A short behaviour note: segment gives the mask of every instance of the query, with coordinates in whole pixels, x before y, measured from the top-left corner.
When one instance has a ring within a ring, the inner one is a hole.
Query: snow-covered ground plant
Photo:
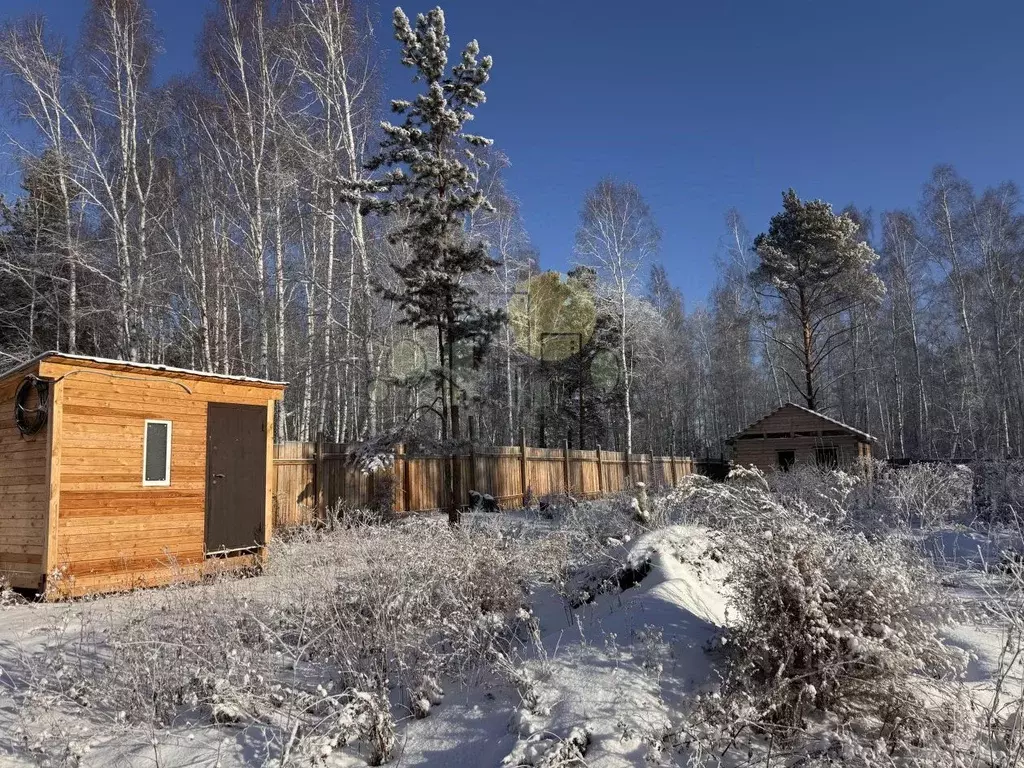
[[[184,584],[68,606],[67,619],[52,633],[41,652],[21,659],[19,678],[27,682],[24,706],[52,710],[58,706],[105,728],[171,728],[187,722],[255,730],[264,760],[320,762],[338,748],[357,746],[372,765],[387,762],[395,748],[395,718],[427,716],[445,697],[440,680],[464,680],[500,653],[513,654],[528,636],[530,620],[529,589],[548,567],[557,576],[565,549],[509,537],[496,537],[470,527],[452,530],[443,520],[428,519],[387,526],[366,526],[296,535],[274,545],[267,571],[258,579],[242,580],[226,577],[204,585]]]
[[[770,477],[756,468],[737,467],[730,472],[725,482],[716,483],[699,476],[688,477],[682,485],[653,502],[653,517],[666,524],[692,524],[704,526],[713,530],[734,532],[761,531],[769,520],[802,519],[802,508],[785,505],[772,489]]]
[[[1024,460],[1011,460],[982,463],[976,466],[975,499],[976,515],[987,523],[997,525],[1013,525],[1021,510],[1024,510]]]
[[[897,539],[870,541],[861,534],[790,521],[741,541],[729,581],[735,620],[721,639],[724,679],[720,697],[707,697],[703,711],[721,749],[745,743],[736,736],[747,725],[790,753],[854,728],[856,735],[832,745],[831,758],[843,765],[883,765],[887,762],[843,762],[866,745],[888,755],[913,753],[924,731],[939,727],[950,729],[959,710],[930,705],[930,684],[955,678],[966,662],[965,653],[943,641],[942,628],[957,616],[956,602],[943,590],[936,570]]]
[[[770,491],[784,506],[801,512],[805,517],[816,518],[825,523],[834,524],[845,519],[851,495],[861,487],[864,481],[860,476],[841,469],[826,469],[805,465],[799,465],[787,472],[774,472],[766,475],[766,482]]]
[[[879,462],[875,467],[873,486],[871,490],[871,509],[878,519],[891,526],[926,528],[969,521],[972,516],[974,474],[968,467],[961,465],[931,464],[924,463],[900,467],[888,466]]]
[[[633,503],[636,497],[626,492],[612,496],[587,502],[564,502],[555,507],[552,519],[558,529],[573,533],[581,547],[601,545],[612,539],[638,533],[646,528],[636,515]]]
[[[231,577],[61,605],[24,605],[6,609],[0,622],[0,763],[13,756],[15,765],[202,765],[242,766],[477,765],[630,767],[652,764],[697,767],[824,768],[1024,768],[1024,655],[1021,644],[1024,585],[1024,546],[1019,529],[970,514],[953,527],[946,512],[911,515],[919,522],[944,521],[937,530],[912,527],[874,483],[855,483],[840,473],[794,473],[782,478],[740,468],[721,484],[693,476],[666,493],[633,494],[592,502],[553,497],[536,509],[467,513],[453,530],[441,516],[295,532],[273,543],[268,565],[256,579]]]
[[[2,575],[0,575],[0,609],[24,603],[24,599],[10,587],[8,580]]]
[[[988,570],[988,577],[977,582],[983,595],[982,608],[994,621],[999,630],[998,649],[990,678],[975,686],[975,701],[982,712],[976,751],[986,764],[995,768],[1018,768],[1024,764],[1024,520],[1012,510],[1006,510],[1003,514],[1012,514],[1010,524],[1003,529],[1003,557]]]
[[[601,592],[618,589],[628,542],[655,526],[649,518],[637,513],[640,502],[636,495],[623,493],[611,497],[583,502],[562,502],[552,508],[549,526],[563,538],[566,544],[566,572],[562,587],[562,593],[571,605],[577,606],[588,602]]]
[[[510,639],[528,602],[527,586],[544,559],[539,546],[528,551],[517,538],[495,538],[467,526],[456,530],[436,520],[414,520],[402,525],[361,527],[342,537],[290,543],[272,556],[269,575],[274,577],[286,568],[280,579],[287,592],[271,622],[277,634],[291,639],[290,644],[310,659],[342,660],[359,685],[373,689],[388,685],[410,691],[419,686],[424,675],[460,674],[482,659],[496,646]]]

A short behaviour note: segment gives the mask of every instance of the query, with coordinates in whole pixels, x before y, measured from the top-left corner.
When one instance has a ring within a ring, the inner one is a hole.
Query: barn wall
[[[858,439],[850,434],[837,435],[821,434],[841,430],[838,425],[800,408],[785,406],[750,426],[733,441],[731,455],[734,463],[743,466],[755,466],[765,471],[779,469],[778,451],[794,450],[796,466],[816,465],[816,449],[820,447],[835,447],[839,453],[840,466],[855,464],[861,457]]]
[[[174,575],[167,566],[173,562],[184,567],[202,562],[205,554],[206,411],[209,401],[265,406],[272,417],[271,401],[281,396],[278,389],[173,374],[109,366],[92,368],[43,360],[40,371],[47,377],[61,377],[63,425],[55,448],[59,495],[55,511],[52,564],[62,570],[62,582],[51,587],[71,594],[165,581]],[[142,486],[144,423],[147,418],[172,421],[170,486],[163,487]],[[272,421],[268,418],[268,449],[272,448]]]
[[[22,436],[16,425],[14,417],[15,392],[24,377],[35,372],[35,368],[29,368],[0,382],[0,574],[9,580],[13,586],[21,588],[37,588],[44,569],[43,562],[46,536],[47,488],[47,456],[49,433],[49,424],[32,436]]]
[[[796,466],[816,466],[816,449],[820,447],[834,447],[838,449],[840,466],[855,464],[858,458],[857,441],[852,437],[834,436],[829,437],[770,438],[766,439],[738,440],[733,444],[732,459],[735,464],[741,466],[754,466],[765,471],[775,470],[779,468],[778,451],[794,450]]]
[[[769,415],[757,422],[744,432],[762,433],[812,431],[838,429],[837,425],[812,413],[788,405]]]

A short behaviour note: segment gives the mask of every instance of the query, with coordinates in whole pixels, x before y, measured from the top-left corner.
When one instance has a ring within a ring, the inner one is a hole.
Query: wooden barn
[[[283,398],[283,383],[50,352],[0,375],[0,575],[16,588],[37,589],[52,597],[164,583],[176,573],[200,573],[212,568],[254,563],[261,555],[272,526],[274,402]]]
[[[786,403],[729,439],[732,462],[738,466],[754,466],[764,471],[789,469],[800,465],[824,468],[848,468],[870,459],[875,438],[869,434],[802,406],[791,403]]]

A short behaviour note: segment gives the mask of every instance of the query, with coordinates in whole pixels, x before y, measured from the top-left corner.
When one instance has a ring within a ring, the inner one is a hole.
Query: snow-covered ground
[[[453,690],[428,718],[409,720],[401,730],[399,764],[458,768],[469,765],[531,765],[575,730],[588,735],[587,766],[641,765],[652,746],[646,743],[670,727],[675,708],[714,677],[706,648],[727,618],[723,581],[727,570],[717,545],[708,532],[683,525],[649,533],[632,544],[627,563],[641,569],[649,560],[650,571],[638,585],[617,594],[604,594],[573,611],[552,588],[541,586],[531,594],[538,629],[521,672],[526,681],[518,688],[490,673]],[[251,746],[260,739],[241,726],[219,727],[187,722],[165,730],[115,728],[116,737],[68,701],[49,701],[47,712],[19,709],[11,695],[0,699],[1,764],[29,765],[62,730],[84,766],[123,764],[172,766],[260,764],[267,757]],[[77,604],[26,604],[4,609],[0,616],[0,666],[7,671],[3,682],[12,687],[24,656],[41,651],[52,636],[75,634],[81,616],[97,610],[133,598],[116,596]],[[367,765],[358,754],[341,754],[330,760],[335,765]],[[29,734],[18,758],[10,754],[23,734]],[[196,586],[197,600],[207,587]],[[523,701],[524,687],[529,687],[528,701]]]
[[[458,681],[442,681],[446,693],[423,719],[406,717],[398,723],[394,765],[435,767],[584,765],[596,768],[657,764],[686,765],[689,756],[678,748],[679,725],[702,691],[712,695],[720,682],[714,645],[729,621],[731,537],[694,525],[677,523],[612,545],[614,578],[627,588],[585,592],[583,601],[569,601],[551,584],[536,584],[530,593],[533,632],[517,658],[501,658]],[[28,604],[0,607],[0,766],[208,766],[279,765],[280,750],[268,750],[267,727],[240,716],[238,723],[213,724],[208,714],[186,710],[168,726],[141,723],[132,725],[72,697],[47,694],[46,669],[38,661],[50,646],[74,647],[75,635],[98,620],[134,616],[153,592],[65,604]],[[985,610],[993,589],[977,566],[997,554],[998,544],[973,530],[951,529],[930,535],[924,544],[946,568],[949,592],[974,606],[969,622],[947,628],[949,642],[969,652],[971,664],[957,686],[985,706],[991,700],[997,675],[1006,671],[1005,638],[999,613]],[[543,537],[547,523],[535,515],[503,515],[504,535],[521,535],[524,526]],[[350,767],[367,765],[367,754],[352,746],[327,752],[318,764]],[[255,597],[279,589],[272,574],[236,582],[231,588]],[[1021,689],[1019,663],[1006,680],[1004,699]],[[191,587],[195,600],[211,599],[222,585]],[[689,765],[714,765],[707,759]]]

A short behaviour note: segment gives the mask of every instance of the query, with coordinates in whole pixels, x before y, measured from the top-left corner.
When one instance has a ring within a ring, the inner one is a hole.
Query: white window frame
[[[144,421],[143,450],[142,473],[142,485],[145,487],[170,487],[171,476],[172,422],[168,420],[148,419]],[[166,425],[167,429],[166,434],[166,460],[165,471],[163,480],[146,480],[146,474],[148,447],[148,428],[150,424],[159,424]]]

